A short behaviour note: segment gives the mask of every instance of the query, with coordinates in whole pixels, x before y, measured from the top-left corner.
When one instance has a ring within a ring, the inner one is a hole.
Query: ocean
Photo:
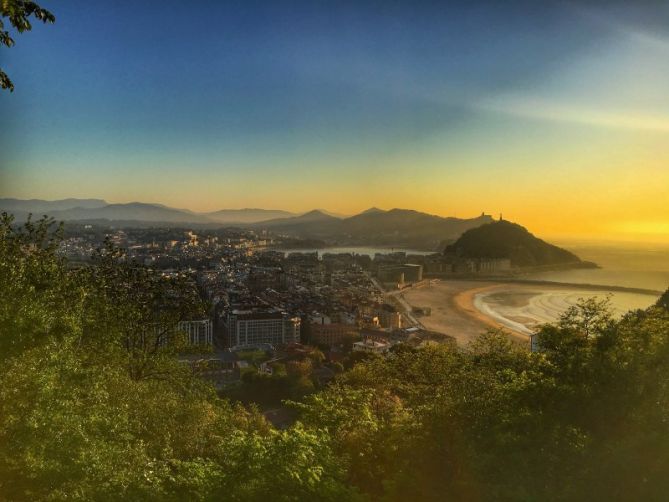
[[[618,286],[654,290],[658,294],[646,294],[583,288],[555,287],[531,285],[514,286],[476,295],[473,302],[478,310],[515,331],[530,334],[540,325],[557,321],[567,308],[575,304],[582,298],[595,297],[599,299],[608,298],[614,315],[619,317],[630,310],[646,308],[654,304],[661,292],[669,288],[669,246],[620,244],[607,246],[599,245],[562,245],[583,259],[597,263],[601,269],[582,269],[528,274],[523,278],[571,284],[585,284],[603,286]]]
[[[407,254],[424,255],[433,254],[434,251],[415,250],[397,247],[398,248],[362,247],[331,247],[327,248],[292,249],[274,249],[277,251],[284,252],[286,255],[293,252],[304,253],[310,253],[317,252],[319,256],[326,253],[347,253],[363,255],[367,255],[373,258],[376,253],[387,254],[395,252],[404,252]]]
[[[607,245],[563,245],[582,259],[596,263],[602,268],[596,269],[577,269],[565,271],[539,273],[526,276],[528,278],[561,282],[585,284],[620,286],[664,291],[669,288],[669,245],[643,245],[621,244],[605,246]]]

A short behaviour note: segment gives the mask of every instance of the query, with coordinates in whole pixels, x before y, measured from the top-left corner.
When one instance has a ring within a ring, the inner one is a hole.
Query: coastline
[[[503,330],[515,342],[529,345],[529,335],[513,329],[497,321],[492,317],[487,315],[478,308],[475,304],[475,299],[478,294],[486,292],[492,292],[499,289],[504,285],[498,284],[495,284],[482,287],[463,291],[454,297],[454,303],[461,311],[483,323],[495,330]]]
[[[661,295],[663,291],[654,289],[624,286],[574,282],[563,282],[541,279],[530,279],[519,277],[485,277],[477,278],[468,278],[469,281],[492,282],[500,286],[506,284],[524,286],[524,285],[533,286],[542,286],[560,288],[565,288],[580,289],[592,291],[606,291],[653,295]],[[446,281],[449,279],[440,279]]]
[[[503,330],[513,341],[523,344],[529,344],[529,336],[515,331],[480,312],[474,305],[474,298],[479,293],[505,286],[497,282],[491,281],[483,284],[479,281],[466,280],[440,281],[425,287],[411,289],[401,293],[402,298],[413,307],[429,307],[432,315],[419,317],[420,322],[429,330],[447,335],[455,339],[459,346],[465,346],[482,334],[490,330]]]
[[[431,315],[418,318],[427,329],[448,335],[456,340],[460,346],[465,346],[481,334],[489,330],[502,330],[516,343],[527,345],[535,326],[556,321],[551,317],[564,307],[571,305],[583,292],[583,296],[595,296],[603,292],[615,293],[622,303],[613,303],[612,308],[620,315],[629,310],[648,307],[659,295],[653,290],[623,287],[535,281],[474,278],[468,279],[430,281],[428,286],[408,290],[402,293],[403,299],[413,308],[431,308]],[[490,296],[502,296],[507,303],[503,304],[506,315],[490,305],[483,298]],[[568,297],[571,303],[567,303],[562,299]],[[640,300],[639,296],[648,297]]]

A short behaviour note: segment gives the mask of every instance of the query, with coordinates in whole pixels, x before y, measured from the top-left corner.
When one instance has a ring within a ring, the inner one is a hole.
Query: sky
[[[496,2],[358,1],[128,1],[41,0],[56,15],[56,23],[18,35],[13,49],[0,48],[0,65],[14,81],[15,92],[0,92],[0,197],[56,199],[71,197],[99,197],[111,202],[150,201],[198,211],[250,207],[306,211],[317,207],[349,215],[373,206],[410,208],[444,216],[473,217],[485,211],[522,224],[543,237],[669,241],[669,3],[656,1],[619,2],[515,1]]]

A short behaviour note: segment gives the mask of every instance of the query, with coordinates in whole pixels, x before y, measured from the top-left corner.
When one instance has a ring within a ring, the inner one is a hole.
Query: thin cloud
[[[523,118],[544,120],[558,122],[574,123],[592,126],[664,133],[669,133],[669,118],[653,116],[641,114],[604,111],[579,107],[531,98],[500,97],[498,98],[483,99],[474,104],[475,108],[483,111],[504,114]]]
[[[594,27],[603,29],[617,35],[621,35],[630,39],[635,42],[639,42],[650,48],[659,49],[669,53],[669,37],[658,32],[658,30],[647,27],[641,27],[637,24],[627,22],[623,22],[618,18],[606,13],[602,8],[598,9],[572,3],[568,5],[571,12]],[[665,6],[658,2],[657,11],[657,18],[667,17],[669,11]],[[628,5],[624,5],[625,8],[634,8],[634,3]]]

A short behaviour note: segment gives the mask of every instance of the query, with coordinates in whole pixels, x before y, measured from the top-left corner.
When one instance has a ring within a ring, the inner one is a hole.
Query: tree
[[[658,300],[656,304],[657,308],[663,308],[667,310],[669,310],[669,289],[667,289]]]
[[[9,32],[5,27],[5,23],[7,19],[13,28],[19,33],[32,30],[32,25],[29,19],[32,17],[45,23],[55,23],[55,17],[52,13],[30,0],[0,0],[0,44],[4,45],[11,48],[15,43]],[[13,93],[14,87],[12,82],[4,71],[0,67],[0,87]]]
[[[176,361],[175,355],[184,351],[187,346],[187,340],[177,328],[179,322],[203,316],[205,309],[194,286],[186,276],[180,274],[167,277],[127,259],[126,253],[107,242],[105,247],[97,251],[93,258],[93,266],[82,269],[80,273],[87,287],[83,308],[82,343],[88,350],[95,351],[108,357],[112,353],[122,357],[133,378],[138,379],[155,377],[166,378]]]
[[[298,405],[301,420],[309,427],[328,427],[331,447],[346,465],[349,482],[376,500],[447,500],[549,500],[628,499],[661,500],[669,487],[666,475],[669,458],[669,313],[658,309],[630,313],[620,320],[613,320],[606,302],[585,299],[565,314],[558,324],[541,328],[542,353],[529,353],[509,341],[502,331],[484,334],[465,351],[443,345],[421,349],[401,348],[384,357],[362,361],[337,379],[337,383]]]
[[[75,274],[68,273],[64,261],[56,254],[62,235],[62,226],[58,225],[51,219],[45,217],[36,221],[30,218],[21,226],[15,225],[13,217],[4,213],[0,217],[0,307],[0,360],[4,360],[37,346],[60,341],[69,336],[81,336],[78,318],[84,299],[83,284]]]

